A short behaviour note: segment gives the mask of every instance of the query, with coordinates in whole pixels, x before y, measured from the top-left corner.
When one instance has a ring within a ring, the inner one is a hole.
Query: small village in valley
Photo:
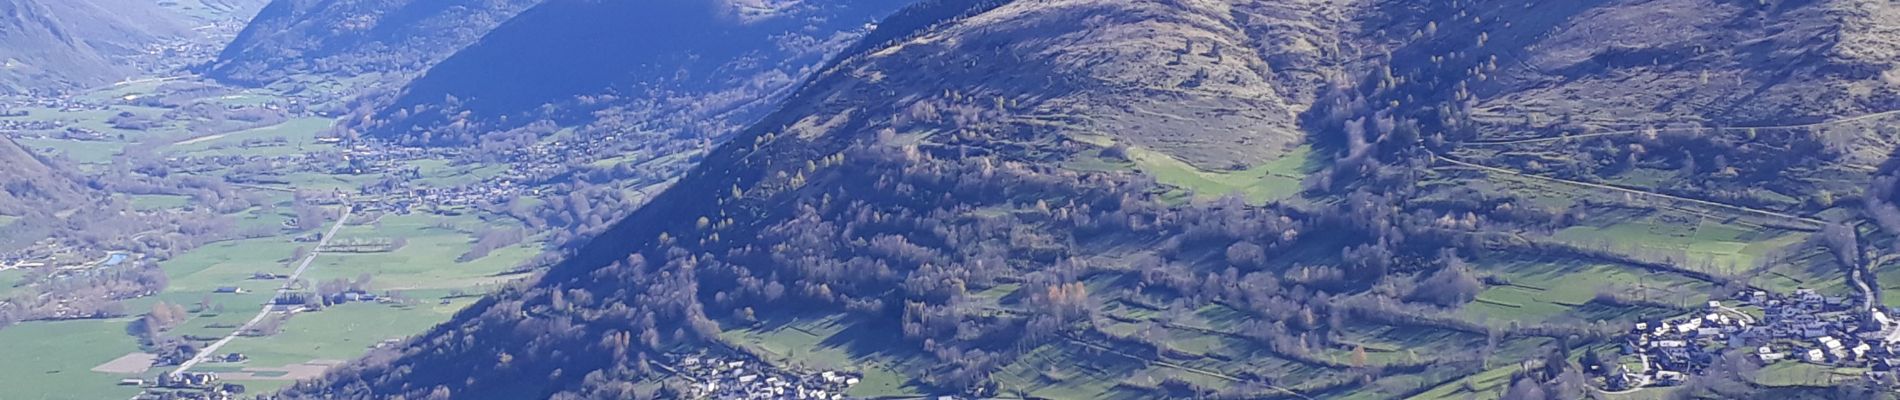
[[[1591,365],[1602,376],[1605,390],[1621,391],[1654,386],[1674,386],[1686,383],[1691,375],[1706,373],[1722,357],[1746,357],[1765,366],[1780,363],[1806,363],[1819,366],[1864,370],[1862,377],[1877,383],[1890,382],[1895,376],[1895,366],[1900,364],[1900,322],[1890,317],[1892,310],[1862,305],[1847,297],[1825,296],[1807,288],[1788,294],[1748,291],[1729,302],[1709,301],[1705,309],[1683,316],[1637,322],[1620,338],[1614,362]]]

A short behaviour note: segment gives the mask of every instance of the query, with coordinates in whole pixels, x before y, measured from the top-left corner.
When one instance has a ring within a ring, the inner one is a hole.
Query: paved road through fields
[[[319,241],[315,248],[305,257],[283,285],[276,291],[279,296],[290,292],[293,286],[321,252],[327,244],[347,222],[354,210],[351,204],[345,203],[342,215]],[[256,316],[223,338],[207,346],[172,372],[174,374],[181,374],[186,372],[209,357],[215,355],[220,348],[236,338],[241,334],[269,316],[273,305],[267,302]]]

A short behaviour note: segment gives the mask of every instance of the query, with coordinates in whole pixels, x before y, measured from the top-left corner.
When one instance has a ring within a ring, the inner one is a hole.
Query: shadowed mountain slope
[[[484,132],[509,129],[544,120],[567,126],[591,123],[598,113],[611,114],[633,129],[680,132],[686,136],[725,136],[752,120],[819,64],[863,34],[864,28],[902,5],[898,0],[854,1],[623,1],[553,0],[527,11],[475,44],[430,69],[390,102],[368,112],[349,128],[364,134],[428,144],[475,143]]]
[[[491,29],[541,0],[344,0],[275,0],[264,8],[210,66],[209,75],[219,79],[243,84],[262,85],[297,74],[323,74],[344,78],[370,73],[405,75],[422,71],[478,39]]]

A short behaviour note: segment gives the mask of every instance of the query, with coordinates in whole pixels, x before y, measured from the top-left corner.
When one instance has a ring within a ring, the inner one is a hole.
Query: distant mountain
[[[830,55],[855,42],[869,24],[902,6],[901,0],[841,1],[734,0],[650,1],[551,0],[519,15],[479,41],[430,69],[390,102],[373,110],[349,127],[366,135],[433,144],[473,143],[481,133],[512,128],[546,120],[561,125],[578,125],[609,117],[626,129],[680,131],[688,137],[721,136],[741,128]]]
[[[684,398],[706,389],[670,358],[682,352],[732,353],[792,369],[862,372],[865,398],[957,394],[983,398],[1582,398],[1616,362],[1579,366],[1575,354],[1614,353],[1628,326],[1664,315],[1699,315],[1705,301],[1757,286],[1812,287],[1812,282],[1770,283],[1769,274],[1826,272],[1830,288],[1863,250],[1900,236],[1819,221],[1862,212],[1816,187],[1857,194],[1873,171],[1846,166],[1854,153],[1895,153],[1892,128],[1791,130],[1771,126],[1878,116],[1896,109],[1892,34],[1900,6],[1857,0],[1771,3],[1680,0],[1561,3],[1329,1],[930,0],[899,12],[649,202],[529,286],[500,291],[428,333],[287,391],[290,398]],[[1678,395],[1741,399],[1760,389],[1745,373],[1711,367]],[[1759,265],[1722,266],[1693,260],[1713,243],[1768,247]],[[564,88],[502,82],[497,93],[560,95]],[[1601,228],[1636,250],[1568,236]],[[463,77],[542,79],[504,67]],[[492,115],[486,105],[515,99],[462,100],[471,115]],[[1255,196],[1232,183],[1279,187],[1280,194]],[[1662,251],[1663,241],[1728,237]],[[514,46],[532,59],[549,50]]]
[[[125,58],[147,51],[147,47],[189,32],[189,28],[171,12],[148,0],[0,0],[0,94],[16,94],[34,91],[80,89],[109,83],[139,74]]]
[[[367,73],[386,73],[405,75],[421,71],[476,40],[491,29],[542,0],[274,0],[264,8],[211,65],[209,75],[218,79],[242,84],[261,85],[298,74],[321,74],[344,78]]]

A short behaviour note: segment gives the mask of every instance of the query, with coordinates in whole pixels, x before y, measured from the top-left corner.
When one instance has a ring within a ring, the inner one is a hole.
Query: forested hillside
[[[166,37],[181,35],[191,28],[152,1],[137,0],[0,0],[0,61],[4,61],[4,68],[0,68],[0,94],[19,94],[37,91],[80,89],[110,83],[139,73],[128,59],[151,50]]]
[[[902,5],[902,1],[672,1],[660,2],[553,0],[522,13],[486,37],[435,66],[404,89],[392,102],[373,105],[347,128],[355,133],[432,145],[477,143],[483,134],[547,121],[560,126],[584,125],[600,120],[605,131],[657,131],[689,138],[723,137],[757,118],[776,99],[828,57],[856,40],[871,24]]]
[[[856,396],[966,395],[1031,398],[1577,398],[1602,390],[1628,328],[1758,290],[1782,292],[1823,284],[1829,295],[1880,297],[1860,279],[1885,267],[1874,259],[1899,231],[1845,223],[1883,215],[1893,179],[1876,168],[1900,137],[1880,122],[1895,105],[1885,67],[1892,5],[1852,0],[1804,2],[1600,1],[1537,5],[1509,2],[1338,2],[1045,0],[931,0],[912,5],[784,99],[781,106],[711,153],[681,180],[532,284],[500,292],[425,335],[286,391],[287,398],[676,398],[695,393],[669,363],[677,353],[735,353],[793,368],[841,368],[881,382]],[[1864,398],[1862,384],[1786,384],[1738,354],[1699,366],[1673,393],[1714,398]],[[496,93],[567,97],[572,88],[530,86],[530,79],[496,79]],[[493,115],[495,99],[457,95],[470,115]],[[495,67],[461,76],[514,76],[516,66]]]
[[[43,213],[82,204],[86,198],[82,195],[83,191],[69,174],[55,169],[12,140],[0,137],[0,165],[6,165],[7,173],[0,178],[0,215],[23,216]]]
[[[217,79],[249,85],[262,85],[300,74],[318,74],[348,79],[367,74],[388,74],[396,77],[392,82],[401,82],[409,75],[421,71],[478,39],[491,29],[541,0],[443,0],[439,1],[377,0],[322,1],[316,0],[273,0],[246,27],[210,67],[209,75]]]
[[[44,237],[55,226],[65,225],[58,217],[73,210],[91,205],[99,198],[78,183],[74,174],[51,165],[11,139],[0,137],[0,165],[6,166],[6,174],[0,174],[0,251],[10,251],[22,245]]]

